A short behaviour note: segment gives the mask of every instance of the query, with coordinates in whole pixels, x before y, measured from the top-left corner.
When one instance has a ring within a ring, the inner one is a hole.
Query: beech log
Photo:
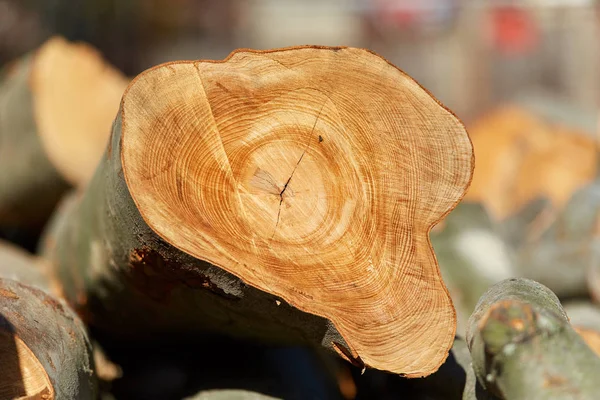
[[[97,327],[121,333],[220,331],[266,340],[311,342],[333,350],[354,364],[417,377],[433,373],[445,359],[454,339],[455,312],[439,272],[427,233],[462,197],[472,177],[473,157],[471,144],[462,123],[417,83],[383,58],[364,50],[348,48],[303,47],[267,51],[238,50],[223,61],[174,62],[155,67],[135,78],[124,94],[106,154],[85,194],[60,209],[49,231],[46,252],[67,300]]]
[[[69,186],[81,186],[89,181],[104,150],[110,133],[111,123],[117,112],[120,98],[128,82],[122,74],[108,65],[96,51],[87,45],[67,43],[64,39],[56,37],[51,39],[36,51],[8,65],[0,75],[0,168],[4,173],[0,174],[0,227],[38,227],[45,221],[62,195]]]
[[[593,351],[600,356],[600,307],[592,303],[580,301],[567,303],[564,308],[569,318],[571,324]]]
[[[472,357],[473,367],[480,384],[489,391],[501,398],[514,400],[561,399],[594,399],[600,391],[600,383],[597,378],[600,373],[600,358],[587,345],[571,326],[558,298],[545,286],[527,279],[509,279],[492,286],[481,298],[469,322],[467,341]]]
[[[3,244],[0,250],[0,399],[38,399],[42,400],[67,399],[95,399],[97,394],[97,383],[93,368],[92,349],[83,323],[68,306],[41,289],[48,287],[40,270],[32,263],[33,259]]]
[[[448,287],[457,312],[457,334],[464,337],[469,317],[473,312],[480,297],[490,286],[504,279],[514,277],[516,273],[514,252],[506,243],[497,224],[490,217],[482,204],[462,201],[445,219],[443,227],[438,231],[432,232],[432,242],[444,281]]]
[[[539,200],[530,204],[518,213],[502,223],[500,229],[509,246],[515,254],[517,275],[537,281],[548,287],[560,298],[568,297],[585,296],[589,294],[591,280],[588,272],[600,262],[600,247],[598,243],[598,235],[600,231],[600,181],[596,180],[577,190],[565,205],[559,210],[554,209],[548,201]]]

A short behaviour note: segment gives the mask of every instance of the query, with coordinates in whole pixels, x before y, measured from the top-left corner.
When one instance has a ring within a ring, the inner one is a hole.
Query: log
[[[565,304],[564,308],[569,318],[571,324],[577,333],[583,338],[586,343],[596,354],[600,356],[600,307],[589,302],[579,301],[573,301]]]
[[[106,146],[112,121],[118,109],[119,100],[128,82],[124,76],[106,63],[96,51],[87,45],[69,43],[58,36],[46,42],[41,48],[8,66],[1,74],[0,79],[0,170],[11,172],[0,175],[0,226],[36,228],[45,222],[61,196],[69,186],[81,186],[88,182]]]
[[[589,271],[600,259],[600,248],[597,237],[600,229],[598,208],[600,204],[600,181],[595,181],[577,190],[561,210],[553,210],[546,201],[541,200],[531,204],[519,213],[500,224],[499,228],[516,257],[518,275],[537,281],[548,287],[561,298],[581,296],[587,296],[589,292]]]
[[[545,286],[527,279],[509,279],[492,286],[482,297],[469,321],[467,341],[472,357],[474,370],[480,384],[487,390],[501,398],[515,400],[595,398],[600,388],[597,377],[600,372],[600,360],[571,326],[558,298]]]
[[[158,66],[138,76],[125,92],[106,154],[83,197],[58,212],[47,235],[51,244],[45,251],[66,298],[91,323],[104,330],[135,335],[209,330],[265,340],[307,342],[331,349],[355,364],[412,376],[430,375],[444,361],[455,337],[455,313],[431,249],[427,232],[462,198],[473,172],[472,144],[459,120],[409,77],[381,57],[364,50],[347,48],[302,47],[262,52],[246,50],[236,51],[224,61],[176,62]]]
[[[506,105],[491,111],[472,123],[469,128],[478,162],[472,185],[464,199],[485,204],[494,219],[500,221],[514,214],[531,202],[541,198],[548,199],[557,211],[565,206],[576,190],[589,183],[595,178],[598,160],[596,139],[586,131],[577,126],[571,129],[571,120],[555,121],[529,106]],[[554,112],[551,116],[555,117],[558,113]]]
[[[506,243],[498,226],[492,219],[482,204],[463,201],[444,219],[444,225],[442,229],[432,233],[431,239],[439,263],[442,276],[448,288],[457,312],[457,334],[464,337],[469,317],[473,312],[480,297],[490,286],[500,281],[514,276],[518,273],[516,269],[514,252]]]
[[[457,310],[459,335],[463,335],[467,320],[479,299],[488,287],[504,279],[519,277],[535,280],[545,285],[561,298],[587,296],[593,289],[593,269],[600,259],[600,247],[597,243],[596,232],[600,228],[597,209],[600,202],[599,185],[595,182],[578,190],[560,212],[551,211],[548,200],[540,199],[529,204],[517,213],[500,222],[494,220],[483,204],[463,201],[445,218],[443,228],[432,233],[432,241],[444,280],[448,287]]]
[[[449,357],[439,370],[433,374],[421,380],[415,380],[417,391],[422,394],[423,398],[435,400],[495,400],[498,398],[484,390],[478,382],[473,369],[471,355],[464,339],[460,337],[456,337]]]
[[[92,349],[83,323],[64,303],[38,287],[44,287],[42,273],[25,257],[19,259],[17,251],[7,249],[4,244],[0,252],[0,361],[0,398],[5,399],[94,399],[97,394],[97,383],[93,368]]]

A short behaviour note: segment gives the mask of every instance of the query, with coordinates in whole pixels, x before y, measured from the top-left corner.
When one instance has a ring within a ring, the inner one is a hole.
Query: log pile
[[[0,223],[26,227],[45,225],[36,256],[0,246],[0,399],[154,399],[391,398],[408,393],[415,399],[552,399],[577,390],[586,399],[599,389],[594,377],[600,370],[600,359],[596,354],[600,328],[573,305],[570,321],[553,291],[535,281],[515,278],[524,262],[502,235],[524,231],[503,206],[521,201],[514,199],[489,206],[490,199],[477,180],[468,200],[450,213],[464,197],[474,173],[473,145],[461,121],[414,80],[382,57],[363,49],[309,46],[264,51],[238,50],[222,61],[177,61],[153,67],[130,81],[109,67],[90,48],[55,38],[4,72],[0,89],[0,156],[0,163],[9,173],[0,174]],[[570,209],[587,224],[595,203],[585,194],[559,201],[561,217],[571,222]],[[525,204],[517,211],[527,219],[530,194],[513,191]],[[573,191],[581,185],[571,176],[564,178]],[[565,361],[561,350],[569,348],[573,358]]]

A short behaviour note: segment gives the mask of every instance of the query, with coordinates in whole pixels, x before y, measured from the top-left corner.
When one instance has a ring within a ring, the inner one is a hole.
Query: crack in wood
[[[283,188],[279,194],[280,198],[276,223],[271,239],[272,240],[276,232],[280,219],[283,200],[283,195],[287,188],[298,167],[309,148],[313,137],[316,126],[321,115],[327,100],[326,100],[321,107],[319,112],[312,127],[308,142],[305,148],[288,179]]]

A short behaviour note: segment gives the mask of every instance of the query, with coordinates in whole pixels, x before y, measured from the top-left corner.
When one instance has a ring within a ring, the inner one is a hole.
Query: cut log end
[[[121,161],[129,191],[145,222],[165,241],[188,254],[211,263],[239,277],[248,284],[279,297],[300,310],[330,319],[349,345],[346,356],[365,365],[411,376],[425,376],[435,371],[446,358],[455,334],[455,311],[441,278],[428,238],[429,229],[460,201],[472,177],[472,146],[461,122],[414,81],[383,58],[361,49],[306,47],[263,52],[246,50],[235,52],[223,62],[182,62],[165,64],[140,75],[128,88],[122,103]]]
[[[10,332],[0,330],[0,359],[3,363],[0,367],[0,398],[5,399],[28,398],[35,399],[52,400],[55,398],[53,388],[48,376],[43,366],[27,345],[17,336]],[[17,362],[12,362],[15,358]]]
[[[120,99],[128,83],[128,79],[107,63],[96,50],[83,43],[70,43],[59,37],[54,37],[47,42],[36,52],[30,78],[34,102],[35,116],[40,138],[50,160],[58,171],[72,184],[81,185],[90,179],[106,147],[112,121],[117,113]]]
[[[575,326],[574,329],[583,339],[588,346],[594,351],[594,353],[600,356],[600,331],[594,329],[583,327]]]

